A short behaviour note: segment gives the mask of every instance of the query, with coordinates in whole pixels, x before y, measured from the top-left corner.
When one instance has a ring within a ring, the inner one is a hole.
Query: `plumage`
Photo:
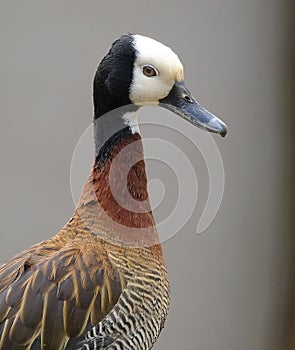
[[[155,103],[157,96],[159,104],[165,98],[178,114],[186,113],[196,125],[211,131],[226,134],[226,126],[209,112],[203,109],[193,100],[185,103],[195,103],[194,108],[176,100],[180,98],[186,99],[190,93],[177,85],[183,78],[183,68],[177,56],[168,48],[151,39],[132,34],[123,36],[115,42],[99,66],[94,79],[94,135],[96,151],[94,164],[73,215],[63,229],[50,239],[37,244],[20,253],[0,266],[0,350],[9,350],[130,349],[151,349],[165,323],[170,301],[169,284],[164,259],[148,197],[147,181],[141,137],[133,114],[142,105]],[[147,64],[155,68],[154,77],[140,76],[141,68]],[[100,122],[103,115],[124,106],[124,112],[111,113],[104,123]],[[155,79],[151,86],[148,79]],[[142,49],[146,43],[149,48]]]

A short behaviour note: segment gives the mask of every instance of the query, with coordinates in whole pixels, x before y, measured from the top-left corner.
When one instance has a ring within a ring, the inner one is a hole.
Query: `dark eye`
[[[144,66],[143,69],[143,74],[147,76],[148,77],[158,76],[157,75],[157,73],[155,69],[151,66],[147,65],[148,66]]]

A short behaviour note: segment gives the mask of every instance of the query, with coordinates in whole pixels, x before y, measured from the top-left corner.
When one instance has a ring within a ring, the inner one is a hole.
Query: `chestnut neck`
[[[145,167],[143,148],[141,137],[138,133],[133,133],[129,127],[125,127],[117,132],[98,149],[96,147],[96,158],[90,175],[86,183],[78,204],[77,211],[84,221],[87,220],[87,226],[91,225],[91,229],[96,234],[104,238],[108,235],[112,235],[111,242],[131,244],[141,242],[140,245],[151,246],[159,243],[154,220],[151,210],[147,188],[147,179]]]

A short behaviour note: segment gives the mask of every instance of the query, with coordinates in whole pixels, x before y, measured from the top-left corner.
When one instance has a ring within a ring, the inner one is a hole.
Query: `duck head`
[[[182,117],[194,125],[205,130],[225,136],[227,132],[227,125],[197,102],[184,83],[184,68],[178,57],[170,48],[151,38],[135,34],[128,34],[115,41],[108,53],[101,62],[97,70],[94,81],[94,118],[96,119],[110,111],[123,106],[129,106],[128,112],[133,112],[143,106],[161,106]],[[125,126],[129,126],[133,133],[138,131],[133,113],[126,113],[121,115],[121,121]]]

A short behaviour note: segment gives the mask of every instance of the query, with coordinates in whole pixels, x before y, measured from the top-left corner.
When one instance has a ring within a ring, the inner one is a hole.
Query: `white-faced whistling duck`
[[[95,161],[76,208],[68,223],[53,237],[29,248],[0,265],[0,350],[57,350],[82,349],[87,350],[138,349],[147,350],[152,348],[164,325],[169,305],[169,284],[162,251],[148,199],[147,182],[141,137],[135,113],[140,107],[147,105],[159,105],[176,113],[197,127],[226,136],[227,128],[224,123],[197,103],[185,85],[183,67],[177,55],[168,47],[150,38],[139,35],[127,34],[115,41],[109,51],[98,66],[93,85]],[[123,201],[133,200],[138,210],[130,210],[116,200],[114,193],[119,193]],[[117,166],[111,178],[110,173],[113,162],[120,155]],[[126,146],[133,146],[126,152],[122,152]],[[122,174],[128,174],[126,185]],[[105,114],[104,123],[97,123]]]

